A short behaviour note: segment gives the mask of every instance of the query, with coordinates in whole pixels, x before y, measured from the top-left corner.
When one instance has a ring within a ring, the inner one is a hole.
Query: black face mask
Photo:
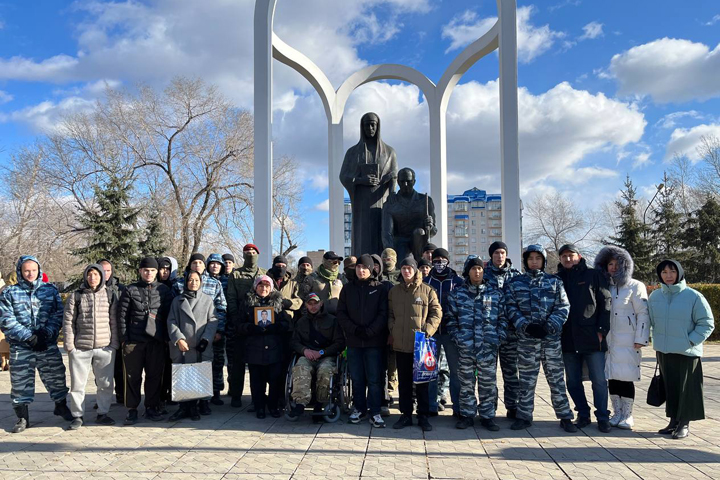
[[[271,270],[273,279],[283,279],[285,276],[287,272],[287,267],[285,267],[273,266]]]

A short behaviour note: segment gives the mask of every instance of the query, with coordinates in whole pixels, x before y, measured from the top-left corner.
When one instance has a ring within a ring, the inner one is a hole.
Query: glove
[[[45,331],[41,329],[35,331],[33,335],[37,338],[35,345],[33,346],[33,350],[39,352],[47,350],[48,346],[47,341],[47,335]]]
[[[282,302],[282,308],[286,310],[290,309],[292,305],[292,304],[291,300],[287,299],[283,299]]]
[[[34,334],[26,340],[27,344],[33,349],[35,348],[38,342],[38,339],[37,335]]]
[[[208,347],[209,343],[207,339],[202,339],[195,347],[198,352],[203,353],[206,349]]]
[[[367,330],[365,327],[359,326],[355,328],[355,336],[356,336],[363,339],[367,338]]]
[[[551,326],[549,323],[545,323],[544,325],[543,323],[543,328],[547,336],[548,335],[551,335],[555,332],[551,331]]]
[[[546,330],[542,325],[531,323],[526,327],[525,332],[527,335],[533,338],[540,339],[544,338],[547,334]]]

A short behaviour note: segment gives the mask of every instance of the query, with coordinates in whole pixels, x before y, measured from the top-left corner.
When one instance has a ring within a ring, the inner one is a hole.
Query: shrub
[[[689,284],[688,286],[703,294],[707,300],[712,310],[715,323],[715,328],[708,340],[713,341],[720,341],[720,284],[705,284],[699,283],[697,284]],[[661,287],[657,284],[647,286],[648,295],[653,291]]]

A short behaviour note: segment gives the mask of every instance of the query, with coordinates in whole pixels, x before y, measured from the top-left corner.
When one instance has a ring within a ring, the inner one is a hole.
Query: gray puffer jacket
[[[105,285],[104,272],[100,265],[92,264],[86,268],[83,275],[84,281],[82,287],[77,290],[67,299],[64,310],[64,346],[69,353],[75,349],[86,350],[109,347],[119,349],[119,335],[117,321],[117,315],[119,302],[112,300],[113,296],[108,291]],[[90,288],[87,278],[91,269],[97,270],[100,276],[100,285],[95,289]]]

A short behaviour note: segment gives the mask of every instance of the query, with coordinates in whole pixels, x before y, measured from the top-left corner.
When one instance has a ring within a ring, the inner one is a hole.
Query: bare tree
[[[675,153],[672,162],[669,172],[669,180],[673,187],[677,193],[680,208],[685,218],[689,218],[690,214],[702,205],[704,196],[696,186],[698,182],[697,172],[693,164],[687,156]]]
[[[700,137],[700,145],[697,146],[696,150],[702,164],[698,177],[698,187],[707,195],[711,195],[716,196],[720,186],[720,138],[713,135],[704,135]]]
[[[297,221],[301,217],[299,209],[302,198],[302,188],[301,183],[297,181],[297,172],[296,163],[292,157],[282,157],[274,169],[274,183],[273,222],[278,231],[275,251],[285,256],[297,248],[299,242],[302,238],[302,224]]]

